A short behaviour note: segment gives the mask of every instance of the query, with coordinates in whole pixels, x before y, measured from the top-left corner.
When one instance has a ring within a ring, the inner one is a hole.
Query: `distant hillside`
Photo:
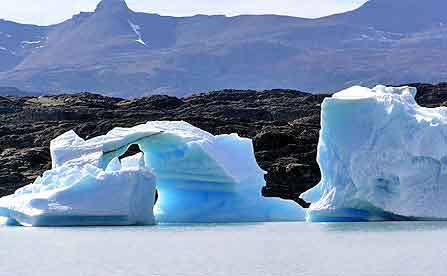
[[[317,19],[308,19],[271,15],[238,16],[234,17],[214,16],[171,17],[131,11],[123,0],[102,0],[94,12],[81,13],[62,23],[46,27],[19,24],[7,21],[0,21],[0,86],[13,86],[27,91],[68,92],[93,91],[114,96],[129,97],[156,94],[182,96],[201,91],[219,90],[227,88],[254,89],[290,88],[314,92],[334,91],[355,84],[367,85],[416,82],[436,83],[447,79],[447,61],[442,57],[447,56],[447,18],[445,14],[447,2],[443,0],[371,0],[355,11]]]

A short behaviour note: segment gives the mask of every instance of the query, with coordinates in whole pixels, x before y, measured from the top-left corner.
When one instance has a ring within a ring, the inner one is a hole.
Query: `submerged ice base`
[[[447,108],[422,108],[415,102],[416,89],[408,87],[395,88],[378,86],[373,89],[354,87],[338,93],[325,100],[322,106],[322,127],[318,149],[318,160],[322,174],[322,180],[316,187],[302,195],[303,199],[312,202],[307,214],[309,221],[364,221],[387,220],[424,219],[430,220],[447,219],[447,144]]]
[[[107,134],[85,141],[72,131],[65,133],[51,142],[52,170],[48,171],[33,184],[20,189],[13,195],[0,199],[0,216],[9,217],[9,222],[35,226],[152,224],[156,221],[163,223],[189,223],[294,221],[304,219],[304,212],[296,203],[279,199],[262,197],[261,190],[265,183],[264,178],[265,173],[256,162],[251,139],[240,138],[237,134],[214,136],[185,122],[149,122],[132,128],[116,128]],[[135,156],[119,160],[131,145],[138,145],[142,153]],[[153,207],[155,190],[158,189],[159,197],[156,206]]]

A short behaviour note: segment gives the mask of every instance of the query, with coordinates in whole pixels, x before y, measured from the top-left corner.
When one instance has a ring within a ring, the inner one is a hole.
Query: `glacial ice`
[[[315,188],[303,194],[302,198],[312,203],[307,213],[307,220],[312,221],[364,221],[387,220],[424,219],[432,220],[447,219],[447,153],[447,108],[423,108],[415,102],[416,89],[409,87],[392,87],[378,86],[372,89],[356,87],[334,94],[332,98],[326,99],[322,105],[321,129],[318,150],[318,161],[322,174],[322,180]]]
[[[85,141],[74,132],[70,131],[58,137],[51,142],[52,169],[46,172],[32,184],[18,190],[15,194],[0,199],[0,216],[8,217],[10,223],[37,226],[90,225],[110,225],[151,224],[155,222],[170,223],[260,222],[269,221],[294,221],[304,219],[304,212],[294,202],[271,198],[262,198],[261,187],[265,184],[264,173],[255,160],[252,141],[234,134],[214,136],[185,122],[164,122],[150,122],[130,128],[116,128],[105,135]],[[138,145],[142,153],[119,160],[131,145]],[[158,191],[159,197],[154,207],[155,187]]]
[[[46,172],[33,183],[18,190],[12,195],[0,199],[0,216],[8,217],[8,224],[31,226],[72,226],[95,225],[146,225],[155,223],[153,211],[153,205],[155,197],[155,177],[147,168],[133,165],[134,161],[143,158],[142,154],[124,159],[120,162],[118,158],[113,159],[105,170],[89,164],[79,166],[75,164],[65,164]]]

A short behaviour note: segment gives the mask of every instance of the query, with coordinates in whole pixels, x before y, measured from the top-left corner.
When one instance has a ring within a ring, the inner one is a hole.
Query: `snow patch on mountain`
[[[137,39],[135,41],[143,45],[148,46],[146,43],[142,38],[141,31],[140,33],[141,27],[139,25],[135,24],[129,20],[129,24],[134,32],[137,36]]]

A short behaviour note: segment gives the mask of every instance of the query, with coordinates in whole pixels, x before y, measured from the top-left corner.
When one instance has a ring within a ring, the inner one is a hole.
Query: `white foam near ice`
[[[392,87],[378,86],[372,89],[356,87],[337,93],[331,98],[327,98],[322,105],[322,125],[318,149],[318,160],[322,174],[322,179],[318,186],[301,196],[312,203],[307,215],[310,221],[357,221],[415,219],[447,219],[447,135],[447,107],[425,108],[418,105],[415,100],[416,89],[409,87]]]
[[[265,184],[264,177],[265,172],[256,163],[252,142],[235,134],[214,136],[185,122],[150,122],[131,128],[116,128],[105,135],[85,141],[72,131],[67,132],[51,142],[52,170],[48,171],[33,184],[20,189],[13,195],[0,199],[0,216],[8,217],[10,222],[34,226],[154,224],[153,208],[156,221],[173,223],[293,221],[303,219],[303,211],[294,202],[271,198],[264,198],[261,194],[261,187]],[[132,144],[137,144],[143,153],[119,161],[118,157],[124,154]],[[159,191],[159,201],[153,207],[155,188]]]

